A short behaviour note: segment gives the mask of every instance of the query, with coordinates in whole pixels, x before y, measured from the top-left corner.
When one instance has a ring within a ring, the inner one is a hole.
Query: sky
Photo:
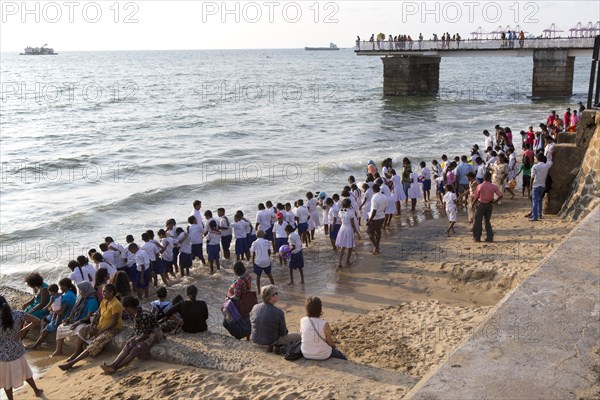
[[[352,47],[358,34],[365,41],[372,34],[407,34],[417,38],[420,32],[428,40],[434,32],[441,36],[442,32],[459,33],[464,38],[481,26],[484,31],[494,31],[500,26],[513,28],[517,25],[530,34],[539,35],[554,22],[568,36],[568,30],[579,22],[600,21],[600,1],[497,1],[276,1],[160,1],[142,0],[128,1],[106,0],[9,1],[1,0],[0,5],[0,52],[17,52],[28,46],[36,47],[46,44],[58,51],[237,49],[300,48],[306,46],[328,46],[331,41],[342,47]]]

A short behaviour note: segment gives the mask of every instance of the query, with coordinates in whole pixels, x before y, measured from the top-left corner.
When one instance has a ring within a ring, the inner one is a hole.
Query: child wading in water
[[[456,222],[457,218],[457,198],[454,192],[454,185],[447,185],[446,189],[447,191],[443,198],[443,202],[447,216],[449,221],[449,225],[445,232],[447,236],[450,236],[450,231],[455,234],[454,226]]]
[[[302,240],[299,234],[295,232],[293,228],[288,224],[285,229],[288,234],[288,243],[292,250],[292,254],[289,263],[290,277],[290,281],[288,285],[294,285],[293,273],[294,269],[298,269],[300,274],[301,280],[300,284],[305,284],[303,271],[304,265],[302,250]]]

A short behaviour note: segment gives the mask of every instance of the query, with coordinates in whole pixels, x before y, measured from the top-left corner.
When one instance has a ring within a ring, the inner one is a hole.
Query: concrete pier
[[[532,95],[534,98],[561,97],[567,97],[573,95],[573,86],[574,66],[575,56],[569,56],[569,50],[565,49],[541,49],[533,51],[533,58],[534,64],[533,68]]]
[[[406,96],[430,94],[436,94],[439,89],[439,75],[441,58],[434,56],[397,56],[393,57],[382,57],[384,68],[384,95],[395,96]]]

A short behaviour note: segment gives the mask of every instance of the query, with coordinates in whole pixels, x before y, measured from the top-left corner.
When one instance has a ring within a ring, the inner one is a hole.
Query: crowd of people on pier
[[[483,130],[481,145],[475,143],[468,153],[451,157],[444,154],[437,160],[413,162],[406,156],[398,166],[390,157],[378,164],[369,159],[363,183],[351,176],[338,193],[308,192],[302,200],[259,203],[254,219],[239,209],[230,218],[226,209],[203,210],[201,201],[195,200],[185,228],[178,226],[175,219],[169,217],[163,228],[138,233],[139,241],[131,234],[125,236],[125,246],[108,236],[95,248],[68,263],[69,274],[51,285],[37,272],[30,273],[25,280],[34,295],[26,304],[12,305],[0,295],[1,326],[0,331],[0,382],[10,400],[13,390],[27,380],[39,397],[42,392],[36,385],[26,359],[22,338],[32,331],[38,339],[26,348],[39,348],[51,334],[57,338],[53,357],[62,357],[64,340],[74,341],[75,351],[58,367],[67,371],[84,359],[97,356],[127,323],[133,327],[133,334],[114,361],[101,366],[105,373],[112,374],[136,358],[147,359],[153,346],[163,340],[165,335],[179,332],[195,333],[207,331],[208,305],[199,298],[196,285],[186,287],[186,298],[175,296],[169,301],[169,288],[176,279],[190,275],[190,268],[204,269],[209,275],[231,264],[235,278],[227,289],[223,306],[223,326],[237,339],[245,338],[269,351],[284,353],[291,358],[300,353],[309,359],[346,358],[337,348],[329,324],[322,317],[322,301],[317,297],[305,298],[306,315],[300,322],[300,333],[288,333],[283,311],[276,306],[280,298],[271,269],[276,263],[289,269],[289,285],[294,285],[296,272],[304,285],[304,250],[313,246],[316,236],[323,232],[337,258],[336,269],[351,265],[353,253],[365,232],[371,246],[371,254],[379,255],[382,234],[402,212],[402,204],[414,214],[419,200],[428,208],[435,202],[448,218],[447,235],[454,234],[460,211],[465,210],[474,242],[481,241],[485,221],[486,242],[494,242],[491,220],[493,203],[501,203],[506,194],[514,199],[517,180],[521,175],[521,195],[531,198],[531,211],[527,216],[532,222],[542,218],[542,197],[552,186],[547,174],[552,164],[554,147],[560,132],[574,132],[584,107],[580,102],[578,110],[567,109],[561,117],[553,110],[543,124],[520,131],[521,143],[509,127],[496,125],[493,131]],[[149,286],[155,287],[156,299],[150,302]],[[271,284],[260,286],[263,272]]]
[[[386,36],[384,33],[380,33],[371,35],[368,41],[371,45],[370,50],[419,50],[423,49],[424,38],[422,33],[419,33],[417,46],[413,47],[413,39],[411,35],[403,34],[393,36],[390,34]],[[459,33],[452,34],[445,32],[441,37],[435,32],[429,40],[433,43],[433,49],[437,49],[437,43],[440,42],[440,50],[459,49],[463,39]],[[500,32],[499,43],[500,49],[514,49],[517,41],[520,49],[524,47],[526,37],[524,31],[517,32],[509,30],[505,32]],[[356,49],[361,51],[361,38],[357,35],[356,42]],[[470,39],[474,41],[479,39]]]

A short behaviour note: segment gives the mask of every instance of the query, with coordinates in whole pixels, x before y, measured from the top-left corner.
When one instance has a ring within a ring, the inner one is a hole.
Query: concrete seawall
[[[558,248],[544,259],[536,272],[507,295],[491,312],[487,320],[453,352],[445,363],[422,379],[408,394],[407,398],[427,400],[448,399],[583,399],[600,398],[600,208],[597,207],[566,237]]]

